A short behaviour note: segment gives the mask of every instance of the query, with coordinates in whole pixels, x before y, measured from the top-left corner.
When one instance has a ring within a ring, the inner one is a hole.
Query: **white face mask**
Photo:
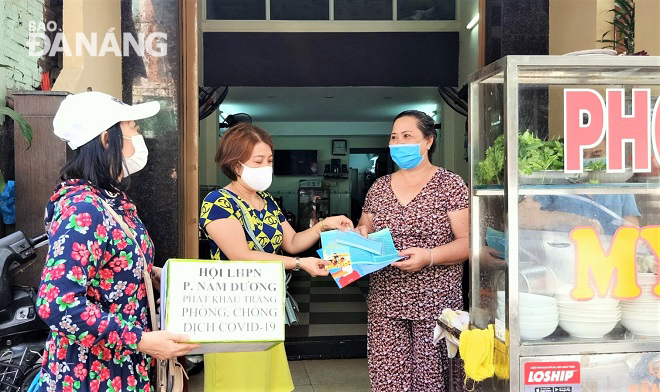
[[[272,181],[273,167],[271,166],[267,166],[256,168],[249,167],[241,163],[243,167],[243,171],[241,177],[242,181],[251,188],[256,191],[265,191],[271,185]]]
[[[137,135],[132,137],[123,137],[126,139],[130,139],[133,145],[135,150],[134,154],[130,157],[124,159],[123,177],[126,177],[137,172],[141,170],[146,166],[148,157],[148,150],[142,135]]]

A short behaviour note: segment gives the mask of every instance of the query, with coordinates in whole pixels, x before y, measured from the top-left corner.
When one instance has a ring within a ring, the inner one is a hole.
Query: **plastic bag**
[[[15,181],[11,180],[7,181],[6,185],[3,191],[0,195],[0,212],[2,215],[4,224],[9,225],[14,225],[16,220],[15,195]]]

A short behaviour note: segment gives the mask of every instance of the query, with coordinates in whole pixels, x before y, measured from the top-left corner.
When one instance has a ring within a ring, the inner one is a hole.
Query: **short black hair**
[[[422,111],[414,110],[405,110],[396,116],[393,122],[396,122],[399,118],[408,116],[413,117],[417,120],[417,125],[418,129],[422,132],[425,138],[432,137],[432,143],[428,152],[429,156],[429,161],[436,147],[436,139],[437,135],[434,127],[435,123],[433,119],[428,115]]]
[[[119,178],[123,168],[123,157],[122,153],[123,143],[123,135],[118,122],[107,130],[108,134],[108,147],[104,148],[101,137],[97,137],[76,149],[73,155],[62,168],[60,173],[62,181],[73,179],[79,179],[87,181],[97,187],[113,192],[115,192],[120,189]]]

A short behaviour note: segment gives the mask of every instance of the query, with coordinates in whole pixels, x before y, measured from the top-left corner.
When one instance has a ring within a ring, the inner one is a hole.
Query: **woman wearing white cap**
[[[56,189],[47,206],[45,222],[50,244],[48,256],[43,272],[37,301],[38,315],[50,326],[51,332],[47,342],[39,382],[39,391],[139,391],[152,389],[149,377],[152,356],[161,359],[183,356],[198,345],[186,344],[187,336],[164,331],[150,331],[147,291],[142,272],[146,268],[158,282],[160,271],[152,263],[154,253],[153,244],[132,202],[120,188],[121,179],[140,170],[146,165],[148,152],[135,121],[155,115],[161,106],[156,102],[130,106],[97,91],[68,96],[62,103],[53,121],[55,134],[66,141],[75,152],[62,169],[62,183]]]

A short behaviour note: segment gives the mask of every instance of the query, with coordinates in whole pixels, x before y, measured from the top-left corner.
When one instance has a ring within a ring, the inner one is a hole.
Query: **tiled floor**
[[[299,361],[289,362],[291,372],[295,387],[295,392],[366,392],[370,391],[370,386],[366,359],[343,359],[341,360],[325,360]],[[189,387],[190,392],[203,392],[203,373],[191,377]]]
[[[366,297],[368,290],[368,279],[362,279],[340,290],[331,277],[323,277],[311,278],[304,272],[295,273],[288,289],[299,305],[299,323],[286,328],[286,338],[331,336],[366,335],[367,323],[367,312]]]

